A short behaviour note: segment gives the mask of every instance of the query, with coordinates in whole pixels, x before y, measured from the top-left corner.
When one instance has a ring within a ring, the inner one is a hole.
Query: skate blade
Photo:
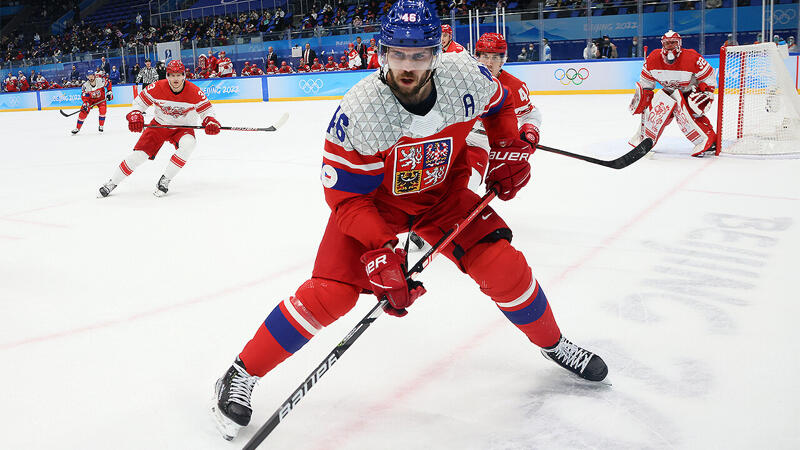
[[[153,193],[154,196],[159,197],[163,197],[167,195],[168,194],[164,192],[157,189]]]
[[[217,429],[225,440],[230,441],[237,437],[238,434],[242,427],[224,416],[218,408],[216,402],[216,396],[211,409],[213,418]]]

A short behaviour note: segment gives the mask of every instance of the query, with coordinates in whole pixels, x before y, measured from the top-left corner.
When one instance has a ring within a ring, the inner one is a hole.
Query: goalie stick
[[[307,376],[304,382],[290,395],[246,444],[242,450],[255,450],[266,438],[293,409],[298,403],[319,380],[323,375],[327,373],[343,354],[383,312],[383,308],[388,302],[385,295],[356,325],[324,359],[311,374]],[[497,194],[493,191],[488,191],[470,211],[468,215],[451,229],[435,244],[418,261],[408,272],[407,279],[423,271],[430,263],[488,204]]]
[[[81,111],[80,107],[77,111],[70,113],[65,113],[63,110],[59,109],[59,112],[65,117],[69,117],[73,115],[77,114]],[[104,98],[103,99],[90,105],[89,108],[90,109],[94,106],[98,105],[108,100]]]
[[[630,165],[643,157],[652,149],[653,141],[649,138],[645,138],[643,141],[625,154],[613,160],[603,160],[580,154],[541,145],[537,145],[536,148],[549,152],[559,154],[595,164],[616,169],[621,169]],[[477,133],[484,135],[487,133],[483,130],[476,130]]]
[[[270,132],[275,131],[283,125],[288,119],[289,115],[288,113],[284,113],[275,124],[268,127],[264,127],[260,128],[256,127],[242,127],[220,126],[220,130],[243,131],[263,131]],[[176,129],[180,128],[199,129],[204,129],[204,127],[200,125],[153,125],[145,124],[144,128],[159,128]]]

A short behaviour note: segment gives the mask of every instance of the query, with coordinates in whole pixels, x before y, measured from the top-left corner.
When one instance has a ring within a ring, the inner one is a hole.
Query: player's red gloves
[[[144,118],[141,112],[137,110],[133,110],[126,115],[126,119],[128,120],[128,127],[131,132],[142,132],[144,127]]]
[[[208,116],[203,120],[202,125],[204,129],[206,135],[216,135],[220,133],[220,124],[214,117]]]
[[[654,95],[654,91],[651,89],[644,89],[638,81],[636,84],[634,96],[629,107],[630,110],[633,115],[640,114],[650,105]]]
[[[83,112],[88,114],[90,110],[89,104],[85,102],[84,102],[81,107],[80,110]]]
[[[365,252],[360,259],[364,266],[374,294],[380,299],[385,295],[390,303],[385,309],[388,314],[399,317],[405,316],[408,312],[404,309],[409,307],[415,300],[426,292],[421,282],[411,280],[407,282],[405,266],[406,252],[401,249],[393,250],[385,248]]]
[[[539,141],[539,129],[535,125],[528,123],[524,123],[520,128],[520,135],[521,139],[529,143],[532,149],[535,149]]]
[[[495,190],[499,198],[504,201],[512,199],[520,189],[526,185],[530,179],[531,166],[528,160],[534,149],[526,142],[519,139],[507,141],[500,141],[498,147],[492,148],[489,154],[489,166],[487,171],[486,182],[487,188]]]

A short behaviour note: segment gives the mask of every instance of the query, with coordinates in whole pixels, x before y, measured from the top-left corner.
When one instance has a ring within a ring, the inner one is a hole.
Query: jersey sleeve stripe
[[[498,112],[503,106],[506,100],[508,95],[508,91],[504,88],[502,88],[502,95],[498,102],[492,105],[481,117],[485,117],[490,116]]]
[[[207,110],[212,106],[210,102],[205,102],[197,106],[197,109],[196,109],[198,113],[201,113]]]
[[[357,194],[368,194],[376,190],[383,183],[384,174],[374,175],[361,174],[353,173],[343,169],[328,165],[336,175],[332,177],[330,173],[323,170],[323,177],[328,178],[322,182],[327,188],[338,191]]]
[[[365,171],[366,172],[380,170],[382,171],[384,167],[384,163],[380,162],[367,164],[355,164],[340,156],[334,154],[327,151],[323,151],[323,158],[328,160],[332,162],[335,162],[352,169]]]
[[[140,98],[141,98],[144,104],[148,106],[149,106],[153,105],[154,101],[153,100],[148,93],[144,90],[140,93],[139,99]]]

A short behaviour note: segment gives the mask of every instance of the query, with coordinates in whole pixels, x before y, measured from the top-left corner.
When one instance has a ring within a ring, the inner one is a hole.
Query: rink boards
[[[373,71],[369,70],[288,74],[280,75],[193,80],[206,94],[213,103],[224,103],[337,99],[342,97],[350,88]],[[509,63],[504,66],[505,70],[526,82],[532,95],[603,94],[634,93],[632,88],[638,79],[642,66],[642,59],[623,59],[625,60],[561,61],[538,63]],[[63,89],[0,94],[0,112],[48,110],[77,108],[81,105],[80,88]],[[140,85],[125,84],[113,87],[114,99],[109,102],[109,106],[129,107],[139,91]],[[794,55],[784,61],[797,89],[800,68],[800,56]],[[719,57],[708,57],[708,62],[717,70],[719,62]]]

